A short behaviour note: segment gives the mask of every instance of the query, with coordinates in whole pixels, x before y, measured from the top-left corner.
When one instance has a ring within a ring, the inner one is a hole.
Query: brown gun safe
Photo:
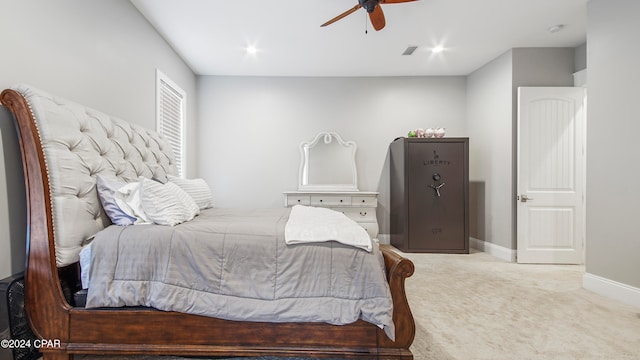
[[[402,251],[409,252],[457,253],[469,253],[469,176],[469,138],[398,138],[390,144],[390,226],[391,244]]]

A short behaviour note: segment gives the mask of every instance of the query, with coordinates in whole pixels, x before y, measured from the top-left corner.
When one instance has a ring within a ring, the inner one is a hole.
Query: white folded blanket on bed
[[[371,253],[372,247],[372,242],[366,230],[344,214],[340,212],[325,208],[300,205],[295,205],[292,209],[287,223],[285,229],[285,242],[288,244],[311,243],[315,242],[336,241],[340,243],[360,248],[365,250]]]

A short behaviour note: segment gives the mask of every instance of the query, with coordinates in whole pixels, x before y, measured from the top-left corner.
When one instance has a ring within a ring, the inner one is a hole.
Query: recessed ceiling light
[[[251,55],[255,55],[257,52],[257,48],[255,46],[251,45],[249,46],[247,46],[246,49],[247,54]]]
[[[548,31],[551,33],[556,33],[564,29],[565,25],[563,24],[558,24],[553,26],[552,26],[548,28]]]
[[[440,53],[443,51],[444,51],[444,47],[440,45],[433,47],[431,51],[435,54]]]

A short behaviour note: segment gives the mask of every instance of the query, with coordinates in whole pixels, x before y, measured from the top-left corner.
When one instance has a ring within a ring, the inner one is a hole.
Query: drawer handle
[[[340,199],[340,203],[344,202],[342,201],[344,200]]]
[[[367,214],[367,212],[365,211],[361,211],[359,212],[361,216],[366,216]]]
[[[367,201],[364,199],[363,198],[362,203],[365,203]]]
[[[298,199],[297,202],[300,203],[301,201],[302,200]]]
[[[321,198],[320,200],[321,204],[323,201]]]

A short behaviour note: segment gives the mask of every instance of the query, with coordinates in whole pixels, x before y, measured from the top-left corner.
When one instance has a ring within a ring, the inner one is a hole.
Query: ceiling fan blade
[[[361,5],[359,4],[337,16],[328,21],[321,25],[321,27],[323,27],[331,24],[351,14],[361,8]]]
[[[382,9],[378,4],[371,13],[369,13],[370,20],[375,30],[378,31],[385,27],[386,22],[385,19]]]
[[[396,3],[401,3],[417,1],[418,0],[381,0],[380,4],[385,3],[389,4]]]

